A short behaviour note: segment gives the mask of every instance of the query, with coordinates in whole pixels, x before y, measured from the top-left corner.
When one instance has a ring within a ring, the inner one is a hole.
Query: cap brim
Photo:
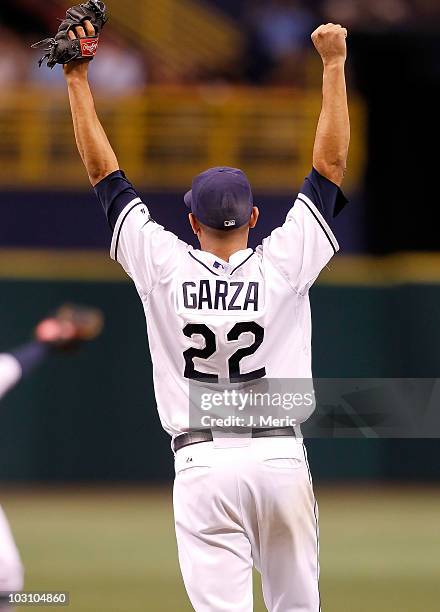
[[[184,201],[186,206],[191,209],[192,207],[192,190],[190,190],[190,191],[186,193],[184,197]]]

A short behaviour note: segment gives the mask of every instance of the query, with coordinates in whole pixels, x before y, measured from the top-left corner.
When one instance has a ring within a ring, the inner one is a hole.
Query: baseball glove
[[[47,66],[52,69],[57,64],[66,64],[72,61],[80,59],[91,60],[96,55],[98,47],[100,34],[107,19],[105,4],[99,0],[88,0],[88,2],[75,6],[69,9],[66,14],[66,18],[62,21],[59,27],[58,32],[54,38],[48,38],[33,45],[32,48],[44,48],[45,54],[39,61],[40,67],[47,58]],[[86,20],[90,21],[95,30],[95,35],[82,38],[77,38],[73,40],[69,38],[69,31],[83,25]]]
[[[51,317],[47,318],[39,323],[35,330],[35,335],[36,339],[49,345],[55,349],[62,350],[73,348],[85,342],[93,340],[102,333],[104,325],[104,318],[102,312],[97,309],[69,304],[65,304]]]

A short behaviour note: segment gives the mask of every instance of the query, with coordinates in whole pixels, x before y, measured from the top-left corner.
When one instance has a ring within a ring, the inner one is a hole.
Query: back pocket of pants
[[[302,463],[301,459],[297,458],[281,457],[278,458],[268,458],[263,461],[263,464],[267,467],[277,469],[297,469],[301,467]]]
[[[209,460],[200,458],[201,457],[195,457],[189,453],[178,453],[175,458],[175,471],[176,475],[195,475],[198,473],[202,473],[210,470],[211,468]]]

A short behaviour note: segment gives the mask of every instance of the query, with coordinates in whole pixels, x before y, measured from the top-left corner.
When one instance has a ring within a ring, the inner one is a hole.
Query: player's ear
[[[252,210],[252,211],[249,223],[249,228],[252,229],[255,227],[258,221],[259,215],[259,211],[258,207],[254,206]]]
[[[191,213],[189,213],[188,218],[189,218],[189,222],[191,226],[193,232],[196,236],[199,234],[200,230],[200,225],[197,220],[195,216]]]

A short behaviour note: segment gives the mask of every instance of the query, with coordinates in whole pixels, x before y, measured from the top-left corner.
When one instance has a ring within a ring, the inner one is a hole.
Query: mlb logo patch
[[[226,220],[228,221],[224,221],[224,226],[227,227],[232,227],[236,225],[236,221],[234,220]]]

